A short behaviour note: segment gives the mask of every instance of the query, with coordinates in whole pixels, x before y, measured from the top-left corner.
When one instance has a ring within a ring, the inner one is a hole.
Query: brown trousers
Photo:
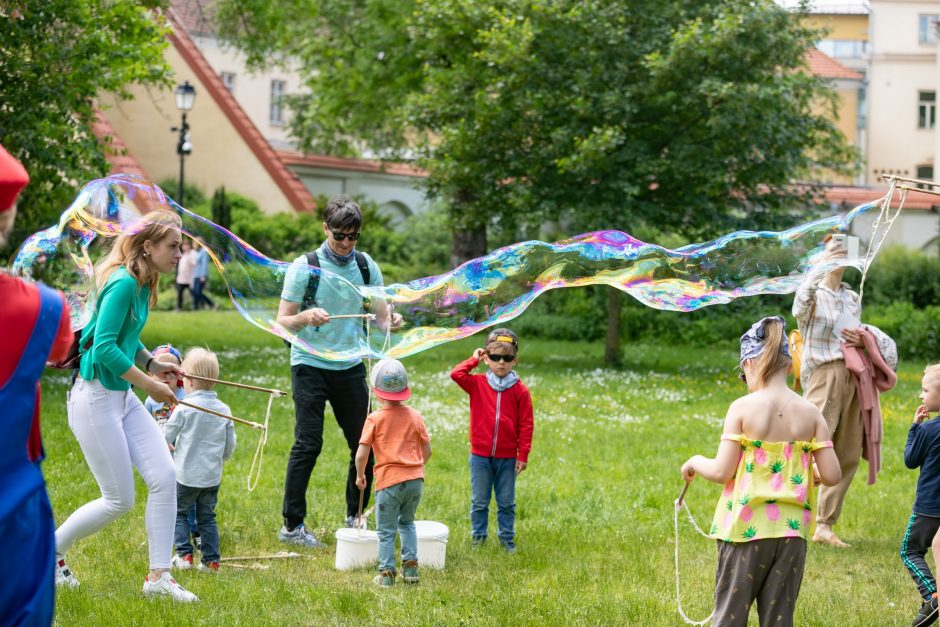
[[[842,360],[820,365],[811,373],[805,397],[819,409],[825,418],[833,441],[833,449],[839,461],[843,479],[835,486],[821,486],[816,519],[818,523],[833,525],[837,522],[849,487],[858,469],[863,447],[864,434],[859,401],[854,379]]]
[[[715,607],[712,623],[715,627],[746,627],[751,606],[756,599],[759,622],[762,627],[793,627],[793,617],[805,566],[806,542],[802,537],[790,538],[770,538],[741,543],[718,541],[718,565],[716,574]]]

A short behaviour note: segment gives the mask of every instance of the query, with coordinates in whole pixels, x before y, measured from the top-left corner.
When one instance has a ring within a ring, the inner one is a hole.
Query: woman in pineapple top
[[[697,475],[724,485],[711,528],[711,536],[718,540],[719,557],[716,578],[714,625],[747,625],[749,609],[756,598],[760,625],[791,626],[805,562],[806,540],[812,526],[815,503],[813,461],[823,485],[835,485],[842,476],[821,411],[788,388],[785,380],[790,359],[783,318],[776,316],[759,320],[741,338],[740,366],[750,393],[734,401],[729,408],[716,458],[694,455],[681,467],[683,478],[689,482]]]

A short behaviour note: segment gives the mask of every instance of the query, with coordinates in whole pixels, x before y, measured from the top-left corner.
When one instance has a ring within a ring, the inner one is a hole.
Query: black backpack
[[[303,311],[309,309],[315,304],[320,278],[320,272],[310,276],[298,311]],[[363,280],[363,285],[369,285],[371,276],[367,260],[364,254],[356,249],[355,254],[356,263]],[[316,251],[310,251],[305,254],[307,265],[320,268],[320,262]],[[284,343],[290,348],[292,345],[288,340],[284,339]],[[363,324],[364,329],[367,323],[364,319]]]

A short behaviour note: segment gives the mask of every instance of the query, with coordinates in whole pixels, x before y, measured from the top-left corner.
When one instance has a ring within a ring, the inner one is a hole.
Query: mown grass
[[[324,450],[310,482],[308,522],[332,547],[297,560],[268,562],[264,570],[225,568],[217,577],[188,571],[177,578],[202,599],[191,607],[146,599],[139,593],[147,565],[144,505],[146,490],[138,478],[137,505],[130,514],[74,547],[68,559],[82,586],[57,595],[57,622],[63,625],[166,624],[299,625],[396,624],[447,625],[560,624],[676,625],[682,622],[676,610],[672,503],[681,487],[678,466],[693,453],[714,454],[727,404],[743,390],[734,373],[736,346],[699,349],[660,345],[628,345],[624,370],[602,369],[602,345],[523,340],[519,372],[533,392],[537,429],[529,468],[517,485],[518,554],[510,556],[491,545],[471,552],[468,521],[469,487],[466,396],[448,378],[449,369],[479,344],[471,338],[406,359],[414,387],[413,405],[423,413],[433,438],[434,456],[429,465],[419,518],[445,522],[451,530],[445,571],[423,570],[421,585],[378,591],[371,585],[372,571],[337,572],[333,567],[333,534],[344,516],[343,491],[348,453],[337,425],[328,416]],[[918,402],[920,364],[903,364],[898,388],[883,398],[885,416],[884,467],[876,486],[865,486],[865,463],[852,489],[838,530],[854,546],[845,552],[811,545],[796,618],[800,625],[908,625],[920,602],[896,552],[910,512],[917,473],[904,468],[902,455],[909,421]],[[293,414],[290,399],[276,400],[261,478],[254,493],[246,490],[246,478],[258,437],[255,431],[238,427],[239,447],[226,469],[218,507],[223,555],[255,555],[284,549],[277,541],[285,464],[292,440]],[[170,341],[179,346],[206,345],[220,354],[222,378],[289,390],[289,370],[285,346],[230,313],[166,313],[153,313],[143,340],[149,345]],[[66,422],[64,374],[50,371],[44,386],[43,425],[47,458],[44,467],[57,521],[100,494]],[[710,610],[716,553],[714,543],[697,535],[686,520],[679,520],[683,605],[692,618],[704,618]],[[237,416],[261,421],[266,397],[238,390],[218,390]],[[686,498],[700,525],[709,522],[721,488],[697,481]]]

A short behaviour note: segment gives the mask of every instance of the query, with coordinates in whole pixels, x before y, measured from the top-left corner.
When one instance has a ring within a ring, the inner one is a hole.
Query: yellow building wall
[[[868,15],[830,15],[812,14],[805,19],[806,24],[815,28],[825,28],[828,32],[823,38],[830,39],[847,40],[868,41]]]
[[[266,214],[293,210],[290,202],[208,92],[175,49],[171,45],[164,56],[174,71],[177,84],[187,80],[195,87],[197,94],[193,109],[187,114],[193,151],[185,161],[185,182],[196,185],[209,196],[221,186],[255,200]],[[112,96],[103,94],[100,99],[105,115],[132,155],[155,182],[168,178],[179,178],[179,157],[176,152],[178,133],[169,131],[172,126],[179,126],[182,116],[175,106],[174,87],[162,90],[137,87],[131,90],[135,99],[116,104]],[[165,190],[172,198],[178,194],[175,190]]]

